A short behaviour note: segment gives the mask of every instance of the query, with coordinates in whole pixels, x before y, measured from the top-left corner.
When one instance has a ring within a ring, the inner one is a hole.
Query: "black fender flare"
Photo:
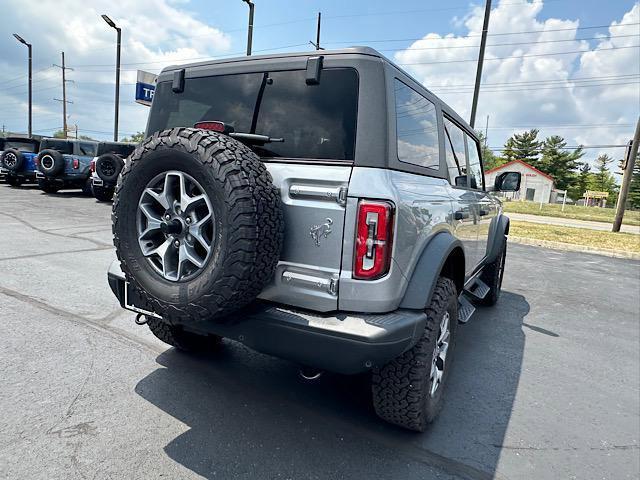
[[[461,263],[456,266],[456,272],[448,272],[453,273],[459,278],[453,278],[459,293],[464,283],[465,276],[464,261],[464,250],[461,241],[447,231],[443,231],[436,234],[424,247],[413,271],[399,308],[417,309],[424,310],[429,304],[438,278],[446,267],[449,260],[454,255],[456,261]]]
[[[486,264],[493,262],[500,252],[505,241],[505,236],[509,234],[510,220],[505,214],[500,214],[492,219],[489,231],[489,239],[487,247]]]

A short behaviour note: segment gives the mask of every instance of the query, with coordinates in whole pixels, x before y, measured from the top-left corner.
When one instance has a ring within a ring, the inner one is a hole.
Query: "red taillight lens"
[[[217,121],[203,121],[197,122],[194,126],[194,128],[201,129],[209,130],[218,132],[223,133],[226,131],[227,127],[223,122]]]
[[[96,159],[93,159],[90,164],[90,172],[93,173],[96,171]]]
[[[73,168],[75,169],[79,169],[80,163],[79,164],[79,159],[75,158],[73,160]]]
[[[358,279],[378,279],[388,273],[391,259],[393,223],[393,205],[388,202],[361,200],[358,205],[358,211],[356,233],[355,260],[353,275]]]

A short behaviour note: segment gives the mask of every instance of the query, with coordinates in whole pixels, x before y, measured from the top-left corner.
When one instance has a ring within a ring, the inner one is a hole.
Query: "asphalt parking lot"
[[[458,351],[444,412],[427,434],[413,434],[384,424],[376,418],[369,403],[366,379],[326,375],[315,385],[301,382],[292,363],[255,353],[229,340],[220,354],[203,357],[187,356],[167,347],[133,322],[134,315],[121,310],[106,283],[106,269],[115,256],[111,245],[110,206],[71,191],[49,196],[32,187],[16,189],[0,184],[0,380],[0,477],[13,479],[42,478],[329,478],[612,479],[638,478],[640,466],[640,262],[516,245],[509,246],[503,297],[496,307],[485,309],[459,331]]]

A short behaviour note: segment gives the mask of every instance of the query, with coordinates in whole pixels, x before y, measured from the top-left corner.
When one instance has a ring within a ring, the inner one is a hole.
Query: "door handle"
[[[464,211],[459,210],[459,211],[454,212],[454,218],[455,220],[459,220],[468,219],[469,217],[469,213]]]

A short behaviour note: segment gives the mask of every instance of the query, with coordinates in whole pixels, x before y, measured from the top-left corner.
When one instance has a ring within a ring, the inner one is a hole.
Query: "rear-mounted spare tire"
[[[194,321],[219,320],[252,301],[272,278],[279,259],[284,231],[280,197],[264,164],[248,147],[227,136],[218,133],[190,128],[177,128],[157,133],[145,140],[131,155],[118,181],[112,216],[115,249],[127,280],[147,304],[168,323],[176,324]]]
[[[116,183],[118,177],[124,165],[124,161],[117,155],[110,153],[106,153],[97,158],[95,165],[96,173],[104,182],[111,183]]]
[[[65,164],[63,155],[59,151],[51,149],[43,149],[38,155],[38,168],[45,176],[54,176],[64,171],[64,166]]]
[[[0,165],[4,166],[7,170],[13,173],[18,172],[21,170],[24,163],[24,157],[22,153],[16,149],[10,148],[5,150],[0,157]]]

